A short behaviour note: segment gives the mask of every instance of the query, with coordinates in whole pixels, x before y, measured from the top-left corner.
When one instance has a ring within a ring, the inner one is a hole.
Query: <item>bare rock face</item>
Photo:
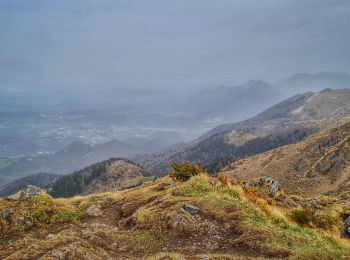
[[[43,191],[39,188],[35,186],[31,185],[27,185],[26,188],[14,194],[7,197],[7,199],[12,200],[21,201],[26,200],[34,196],[40,195]]]

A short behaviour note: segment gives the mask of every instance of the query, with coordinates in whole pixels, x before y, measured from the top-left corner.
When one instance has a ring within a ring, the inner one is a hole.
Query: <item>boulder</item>
[[[64,260],[66,259],[66,255],[65,252],[64,252],[60,250],[54,249],[47,255],[49,256],[53,258],[53,259],[60,260]]]
[[[34,225],[30,220],[25,217],[18,217],[16,220],[16,225],[21,226],[25,229],[27,229],[33,226]]]
[[[14,194],[7,197],[6,198],[10,200],[21,201],[26,200],[34,196],[40,195],[43,191],[39,188],[35,186],[31,185],[27,185],[26,188]]]
[[[94,204],[92,205],[86,209],[86,214],[90,216],[96,216],[94,217],[101,216],[103,213],[103,211],[101,206],[99,205]]]
[[[183,209],[187,212],[191,214],[196,214],[198,213],[200,209],[197,207],[190,204],[184,204]]]
[[[273,180],[271,183],[269,190],[269,196],[273,196],[271,197],[275,196],[278,191],[279,187],[278,181]]]
[[[7,210],[0,211],[0,218],[4,219],[5,220],[12,216],[14,212],[12,211],[14,210],[9,209],[5,209]]]

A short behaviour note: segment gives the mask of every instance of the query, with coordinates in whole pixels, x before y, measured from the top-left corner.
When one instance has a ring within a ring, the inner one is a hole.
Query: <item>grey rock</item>
[[[103,213],[102,207],[99,205],[93,204],[95,205],[92,205],[86,209],[86,214],[90,216],[101,216]]]
[[[63,251],[55,249],[53,249],[50,254],[50,256],[54,258],[55,259],[60,260],[64,260],[65,258],[65,253]]]
[[[275,196],[278,191],[279,187],[279,186],[278,182],[274,180],[271,184],[270,188],[269,189],[269,195],[271,196]]]
[[[345,238],[348,237],[348,233],[346,228],[342,227],[344,228],[341,228],[340,232],[340,236],[341,238]]]
[[[186,230],[188,228],[189,224],[185,218],[181,215],[174,215],[170,220],[168,224],[169,226],[170,227],[175,230],[182,231]]]
[[[12,200],[18,201],[22,201],[30,198],[37,195],[40,195],[43,191],[39,188],[35,186],[31,185],[27,185],[26,188],[14,194],[7,197],[7,199]]]
[[[183,209],[187,212],[191,214],[195,214],[199,212],[200,209],[197,207],[190,204],[185,204],[183,207]]]
[[[18,217],[16,221],[16,224],[20,226],[22,226],[26,229],[27,229],[33,226],[34,225],[31,221],[24,217]]]
[[[346,226],[350,226],[350,216],[346,218],[344,222],[344,223]]]
[[[199,257],[199,260],[209,260],[209,256],[205,255],[203,255]]]
[[[5,219],[5,220],[12,216],[14,212],[12,211],[14,210],[8,209],[1,211],[0,214],[0,218]]]

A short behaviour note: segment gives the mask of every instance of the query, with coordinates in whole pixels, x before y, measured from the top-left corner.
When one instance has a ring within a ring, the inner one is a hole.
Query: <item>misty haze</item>
[[[0,241],[0,259],[149,259],[232,259],[224,257],[319,259],[347,259],[350,254],[350,116],[350,2],[346,0],[219,0],[140,1],[122,0],[0,0],[0,198]],[[57,242],[44,242],[46,234],[54,236],[66,231],[75,233],[68,247]],[[43,196],[52,203],[50,210],[40,205],[35,200]],[[81,226],[86,224],[90,239],[80,235]],[[249,225],[264,229],[258,239]],[[27,238],[35,233],[36,239],[21,245],[19,239]],[[103,236],[94,230],[99,224],[108,225],[102,227]],[[301,248],[297,241],[304,241],[311,248]],[[44,243],[43,248],[33,249],[37,243]],[[106,241],[98,244],[91,236]],[[317,247],[324,253],[320,255],[312,249]],[[290,241],[281,239],[287,233]],[[78,226],[66,227],[67,222]],[[39,234],[37,228],[47,230]],[[295,233],[296,226],[303,231]],[[58,226],[52,231],[51,224]]]

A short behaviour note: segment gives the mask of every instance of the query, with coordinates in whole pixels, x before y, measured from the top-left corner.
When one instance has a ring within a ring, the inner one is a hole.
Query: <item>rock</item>
[[[5,220],[12,216],[14,212],[12,211],[14,210],[8,209],[1,211],[0,214],[0,218],[5,219]]]
[[[25,229],[27,229],[33,226],[34,224],[29,220],[25,217],[18,217],[16,220],[16,225],[22,226]]]
[[[278,191],[279,187],[279,185],[277,181],[273,180],[270,187],[269,192],[269,196],[273,196],[271,197],[275,196]]]
[[[169,228],[180,232],[184,232],[188,230],[189,228],[189,224],[187,220],[181,215],[175,215],[169,220],[168,224]]]
[[[130,216],[121,220],[119,220],[118,224],[120,228],[131,228],[135,226],[136,224],[136,222],[134,216],[132,216],[134,215]]]
[[[49,253],[48,257],[49,256],[55,259],[60,260],[64,260],[66,258],[66,254],[62,251],[60,250],[54,249]]]
[[[30,198],[37,195],[40,195],[43,191],[39,188],[35,186],[31,185],[27,185],[26,188],[14,194],[7,197],[7,199],[12,200],[18,201],[22,201]]]
[[[341,228],[340,232],[340,236],[341,238],[345,238],[348,237],[347,229],[343,227],[344,228]]]
[[[48,234],[46,237],[46,239],[52,239],[56,236],[53,234]]]
[[[209,256],[205,255],[203,255],[199,257],[199,260],[209,260]]]
[[[344,223],[346,226],[350,226],[350,216],[346,218],[344,222]]]
[[[173,196],[179,196],[183,195],[180,189],[178,188],[176,188],[172,190],[171,193]]]
[[[198,213],[200,209],[197,207],[189,204],[185,204],[183,207],[184,210],[191,214],[195,214]]]
[[[102,207],[99,205],[93,204],[95,205],[92,205],[86,209],[86,214],[90,216],[93,216],[98,217],[96,216],[101,216],[103,213]]]

